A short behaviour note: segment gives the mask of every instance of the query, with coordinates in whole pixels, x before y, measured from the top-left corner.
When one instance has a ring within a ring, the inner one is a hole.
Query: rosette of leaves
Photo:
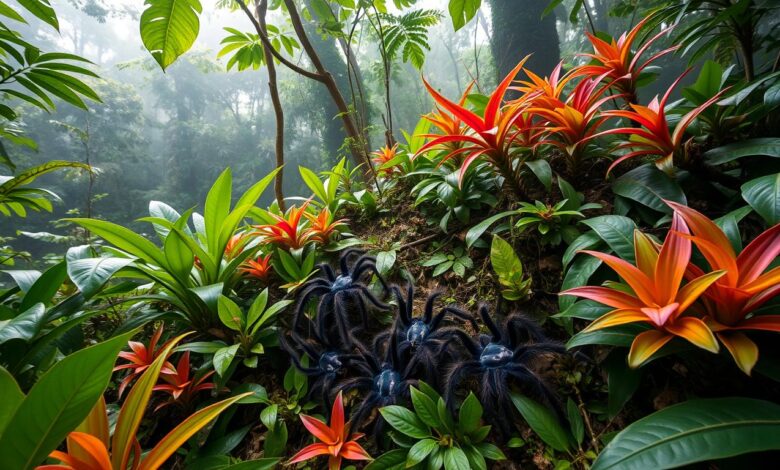
[[[415,206],[421,206],[424,210],[429,206],[432,210],[427,211],[433,220],[437,220],[441,229],[446,233],[449,225],[453,219],[462,224],[468,224],[473,211],[490,208],[497,204],[496,193],[496,180],[488,163],[484,163],[467,172],[459,183],[459,169],[441,165],[431,168],[424,168],[408,175],[423,175],[424,179],[417,184],[411,191],[416,197]],[[443,208],[444,216],[440,215]]]
[[[473,267],[473,262],[464,248],[460,246],[456,246],[451,253],[437,252],[425,261],[421,262],[421,266],[434,268],[432,275],[434,277],[440,276],[451,269],[458,277],[464,277],[466,270]]]
[[[419,388],[411,387],[412,410],[401,406],[388,406],[379,410],[382,416],[394,430],[390,435],[400,448],[385,453],[367,466],[367,470],[374,470],[396,468],[401,465],[412,469],[467,468],[478,470],[488,469],[486,460],[502,460],[506,458],[499,448],[485,441],[492,427],[481,423],[483,408],[474,394],[470,393],[461,406],[456,420],[439,394],[424,382],[419,382]]]

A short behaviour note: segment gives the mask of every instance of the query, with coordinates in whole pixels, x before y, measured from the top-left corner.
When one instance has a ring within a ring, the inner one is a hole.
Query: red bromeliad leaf
[[[329,455],[329,468],[339,469],[343,459],[350,460],[371,460],[370,456],[356,441],[364,435],[357,433],[349,435],[350,424],[345,422],[345,417],[342,392],[340,392],[334,402],[331,413],[331,422],[330,426],[315,418],[305,415],[300,416],[303,425],[311,434],[321,442],[309,445],[294,455],[288,464],[303,462],[321,455]]]

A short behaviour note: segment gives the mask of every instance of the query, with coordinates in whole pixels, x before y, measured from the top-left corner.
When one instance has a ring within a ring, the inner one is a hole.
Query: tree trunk
[[[266,64],[268,72],[268,85],[275,116],[276,131],[275,136],[275,156],[277,172],[275,177],[274,188],[277,203],[281,211],[286,211],[286,207],[283,192],[284,138],[284,114],[277,86],[277,77],[274,60],[272,54],[268,45],[264,44],[264,52]],[[255,5],[256,9],[255,14],[263,32],[267,34],[266,16],[267,12],[267,0],[256,0]]]
[[[560,60],[559,38],[557,34],[555,17],[552,13],[541,19],[541,16],[548,2],[537,0],[490,0],[492,21],[492,30],[491,47],[496,67],[497,82],[501,81],[526,55],[532,54],[525,67],[541,76],[549,75]]]

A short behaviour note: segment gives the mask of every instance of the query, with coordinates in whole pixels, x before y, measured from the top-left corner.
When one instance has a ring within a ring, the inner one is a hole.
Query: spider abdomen
[[[424,342],[430,331],[429,326],[423,321],[418,319],[413,321],[407,330],[406,335],[406,340],[414,347],[415,347]]]
[[[374,385],[378,394],[383,397],[387,397],[395,395],[397,387],[398,387],[402,380],[400,374],[391,369],[384,369],[374,378]]]

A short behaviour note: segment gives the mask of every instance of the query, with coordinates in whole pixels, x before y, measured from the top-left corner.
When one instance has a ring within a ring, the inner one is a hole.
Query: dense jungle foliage
[[[0,358],[0,469],[18,470],[464,469],[555,469],[771,468],[780,451],[780,4],[767,0],[144,0],[0,0]]]

